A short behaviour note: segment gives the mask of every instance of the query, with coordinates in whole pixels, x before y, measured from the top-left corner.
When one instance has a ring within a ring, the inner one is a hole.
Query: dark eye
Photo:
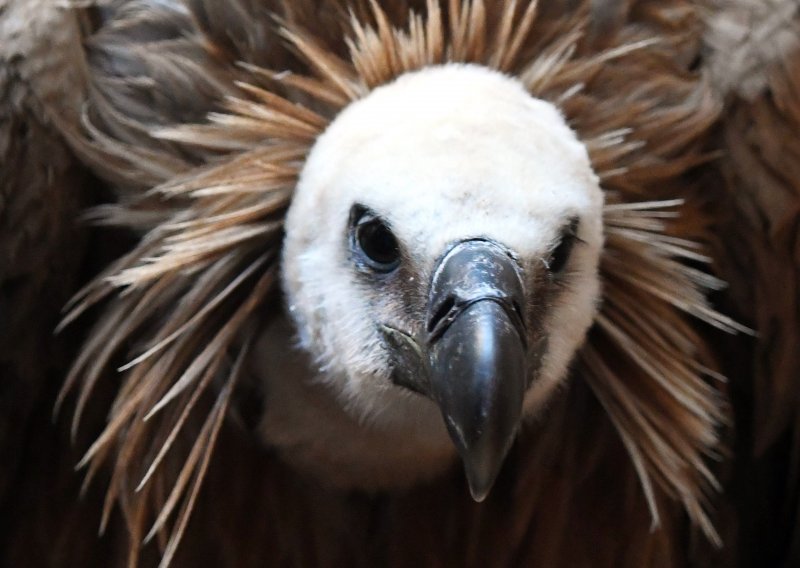
[[[387,273],[396,269],[400,262],[400,251],[398,242],[385,222],[376,215],[363,207],[356,206],[352,212],[353,224],[353,241],[354,247],[368,266],[377,272]]]
[[[560,273],[566,267],[577,238],[578,223],[578,219],[572,219],[569,224],[562,232],[560,240],[548,259],[547,265],[552,274],[556,274]]]

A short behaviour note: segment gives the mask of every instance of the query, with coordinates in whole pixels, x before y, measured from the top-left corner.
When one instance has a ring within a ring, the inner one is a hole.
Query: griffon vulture
[[[800,199],[800,7],[794,0],[615,0],[530,2],[523,0],[97,0],[93,1],[1,0],[0,10],[0,366],[2,370],[0,563],[11,566],[695,566],[791,566],[800,561],[798,511],[798,236]]]

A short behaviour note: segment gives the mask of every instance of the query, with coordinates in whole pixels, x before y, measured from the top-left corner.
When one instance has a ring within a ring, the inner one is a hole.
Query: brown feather
[[[87,289],[78,310],[108,296],[112,307],[94,334],[102,343],[88,343],[71,376],[83,377],[76,421],[94,385],[119,356],[135,361],[122,367],[123,384],[105,430],[83,460],[111,459],[115,462],[106,508],[119,501],[129,523],[146,519],[142,502],[152,494],[131,492],[178,470],[169,499],[151,504],[160,514],[150,535],[161,531],[179,502],[185,503],[171,534],[164,558],[169,561],[191,511],[197,488],[188,490],[191,475],[200,483],[213,443],[210,424],[219,424],[221,410],[209,411],[199,437],[190,435],[187,412],[200,412],[198,392],[208,389],[212,377],[230,375],[221,353],[241,354],[253,308],[266,297],[268,286],[255,283],[260,270],[269,283],[272,266],[265,263],[233,290],[229,286],[264,250],[274,263],[280,243],[281,221],[306,153],[317,136],[341,108],[405,72],[444,62],[478,62],[519,76],[533,95],[556,102],[587,145],[610,198],[606,216],[607,248],[602,266],[606,298],[576,378],[590,385],[631,458],[655,527],[662,525],[663,496],[677,499],[709,539],[718,540],[703,505],[715,481],[703,460],[717,448],[716,428],[722,417],[719,397],[701,376],[708,361],[700,338],[685,321],[685,313],[732,332],[742,328],[708,307],[702,289],[717,282],[683,265],[680,260],[706,261],[692,246],[703,230],[670,220],[659,200],[682,198],[681,216],[691,216],[694,196],[687,188],[686,172],[707,160],[703,144],[720,111],[707,85],[689,74],[669,55],[681,36],[652,37],[661,16],[657,9],[649,26],[623,25],[614,39],[597,50],[588,39],[588,11],[538,15],[535,4],[493,3],[491,13],[482,1],[452,2],[445,8],[431,0],[420,16],[413,12],[397,25],[375,1],[339,25],[347,29],[345,44],[325,42],[326,34],[317,35],[303,10],[284,5],[277,24],[270,28],[298,58],[297,72],[279,73],[257,67],[264,55],[238,47],[236,53],[247,65],[219,69],[213,76],[229,78],[213,91],[223,107],[204,124],[183,126],[180,114],[167,120],[137,111],[115,126],[114,110],[103,111],[103,105],[124,109],[112,91],[97,96],[94,133],[105,132],[81,144],[124,159],[117,181],[124,184],[154,150],[175,156],[176,165],[144,179],[162,178],[154,190],[130,203],[131,228],[142,229],[141,205],[158,196],[172,216],[151,226],[140,247]],[[181,34],[182,50],[212,49],[195,60],[213,60],[212,54],[231,51],[231,45],[213,46],[213,34],[194,44]],[[181,430],[196,441],[190,454],[178,454],[175,441]],[[106,223],[127,225],[125,207],[104,211]],[[123,344],[138,346],[139,356],[122,351]],[[564,549],[554,538],[550,555]]]
[[[0,423],[0,448],[17,457],[0,477],[0,508],[16,525],[0,535],[0,562],[12,565],[355,565],[505,565],[588,566],[795,565],[800,557],[798,465],[797,251],[800,107],[799,9],[794,0],[609,0],[591,1],[331,0],[107,0],[75,3],[74,9],[32,0],[0,0],[0,366],[10,408]],[[533,95],[555,102],[584,141],[607,194],[603,308],[568,385],[537,423],[524,430],[489,501],[474,505],[458,472],[404,492],[344,494],[303,478],[250,441],[236,423],[249,392],[236,372],[253,332],[279,301],[274,289],[283,217],[310,145],[344,106],[404,72],[447,61],[475,62],[518,76]],[[87,218],[106,227],[88,251],[100,263],[98,245],[127,229],[139,243],[107,264],[73,302],[58,340],[48,334],[85,251],[76,227],[78,206],[93,183],[76,158],[114,189],[113,202],[94,209]],[[74,361],[57,403],[75,402],[72,431],[85,455],[84,503],[76,506],[67,439],[42,427],[56,398],[43,370],[60,362],[49,354],[69,344],[95,315],[100,317]],[[707,292],[760,335],[726,338],[741,327],[709,306]],[[704,270],[709,258],[730,288]],[[107,536],[94,539],[99,517]]]
[[[792,1],[751,2],[746,0],[731,0],[717,5],[718,9],[710,18],[706,40],[709,52],[709,73],[719,98],[727,102],[719,143],[724,152],[717,189],[713,196],[718,226],[713,250],[722,276],[730,282],[729,307],[757,329],[757,340],[741,361],[729,348],[734,414],[739,432],[735,458],[729,466],[729,494],[740,499],[737,506],[747,514],[728,516],[729,531],[742,539],[737,551],[743,563],[765,563],[777,566],[793,566],[800,562],[800,534],[796,520],[800,505],[800,487],[797,482],[800,457],[798,381],[800,330],[798,315],[798,220],[800,216],[800,137],[800,6]]]

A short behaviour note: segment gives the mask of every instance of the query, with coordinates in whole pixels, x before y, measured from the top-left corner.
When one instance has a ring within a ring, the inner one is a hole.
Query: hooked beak
[[[418,342],[396,330],[384,327],[384,332],[407,367],[396,382],[432,398],[438,404],[450,435],[462,459],[472,495],[476,501],[482,501],[492,487],[515,436],[520,421],[524,396],[527,387],[526,346],[527,336],[521,307],[525,301],[520,266],[503,247],[491,241],[477,239],[460,242],[441,258],[433,277],[428,305],[427,334],[424,342]]]

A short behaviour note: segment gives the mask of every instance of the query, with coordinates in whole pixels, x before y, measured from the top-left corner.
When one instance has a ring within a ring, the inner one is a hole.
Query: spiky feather
[[[139,245],[94,281],[77,297],[66,320],[73,320],[91,306],[102,302],[105,310],[68,377],[62,394],[79,393],[72,429],[76,430],[96,384],[118,375],[120,386],[105,429],[82,460],[92,474],[104,463],[111,468],[103,525],[115,504],[120,504],[133,541],[129,564],[136,565],[139,540],[158,537],[164,550],[162,565],[168,565],[184,532],[235,385],[239,362],[246,356],[258,316],[275,282],[283,218],[305,158],[317,136],[344,107],[405,72],[447,62],[478,63],[519,77],[531,94],[557,104],[586,145],[607,195],[606,246],[601,265],[604,296],[600,315],[580,358],[575,378],[589,385],[628,452],[656,528],[660,525],[665,498],[677,500],[711,540],[718,541],[705,508],[705,496],[715,483],[705,461],[719,451],[716,428],[724,418],[719,396],[706,379],[714,365],[688,316],[731,332],[741,328],[709,307],[704,294],[721,283],[688,264],[707,261],[695,244],[703,235],[703,220],[693,195],[691,169],[709,159],[704,142],[720,110],[706,83],[687,71],[694,35],[663,31],[671,24],[660,11],[621,27],[610,37],[594,38],[588,4],[572,11],[538,8],[535,2],[429,1],[422,7],[399,3],[329,3],[324,14],[308,14],[306,3],[275,3],[278,19],[260,23],[276,56],[236,45],[209,32],[207,5],[190,2],[195,18],[191,23],[178,3],[141,3],[148,9],[133,16],[133,22],[164,10],[195,38],[173,38],[193,54],[190,58],[158,65],[207,62],[200,74],[208,78],[207,108],[217,108],[203,123],[197,115],[161,120],[158,109],[142,109],[143,116],[120,116],[120,109],[130,107],[109,76],[100,74],[83,133],[75,134],[76,146],[111,182],[128,189],[121,203],[96,210],[99,222],[133,229],[143,234]],[[526,461],[524,483],[533,487],[536,467],[546,450]],[[584,441],[570,436],[565,455],[588,451]],[[675,11],[691,24],[692,10],[678,1]],[[323,32],[313,18],[334,18],[335,26]],[[551,422],[566,425],[571,419],[565,414]],[[560,431],[553,426],[547,435],[555,441]],[[125,26],[110,26],[111,33],[123,33]]]

